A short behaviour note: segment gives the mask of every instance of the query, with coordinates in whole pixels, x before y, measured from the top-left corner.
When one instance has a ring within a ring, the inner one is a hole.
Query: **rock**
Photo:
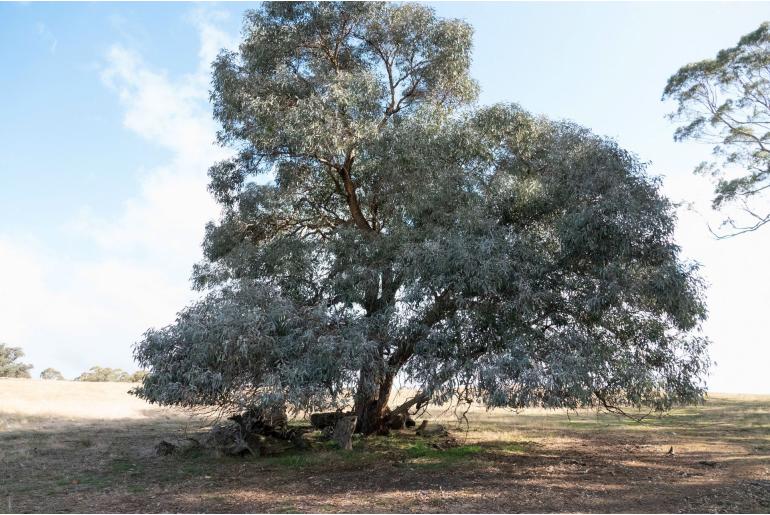
[[[156,455],[161,456],[165,456],[173,454],[177,450],[177,446],[165,440],[160,441],[155,447]]]
[[[672,445],[666,453],[668,455],[672,455],[674,454],[674,450]]]
[[[348,450],[352,450],[352,435],[356,427],[357,417],[354,415],[348,415],[340,418],[336,423],[333,438],[335,442],[339,445],[341,449]]]
[[[423,422],[416,432],[417,435],[425,437],[446,436],[448,435],[448,432],[444,426],[440,424],[435,424],[428,427],[427,421],[423,421]]]

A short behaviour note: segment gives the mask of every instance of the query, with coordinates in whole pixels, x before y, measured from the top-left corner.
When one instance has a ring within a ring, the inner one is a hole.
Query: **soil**
[[[646,513],[715,512],[770,513],[770,397],[712,395],[705,406],[679,409],[664,417],[637,423],[608,414],[551,412],[530,409],[520,414],[474,408],[460,426],[451,412],[438,410],[425,414],[433,423],[439,420],[450,430],[450,437],[422,438],[411,429],[393,431],[391,435],[354,439],[353,451],[341,451],[318,437],[310,451],[291,451],[267,457],[223,458],[203,451],[157,457],[153,448],[160,440],[202,435],[210,421],[160,409],[140,410],[129,418],[93,418],[99,403],[92,403],[88,418],[31,408],[29,415],[20,411],[19,395],[34,404],[40,385],[31,394],[21,381],[12,382],[0,381],[0,512],[153,512],[642,512]],[[110,405],[136,402],[116,388]],[[14,411],[5,410],[7,396],[15,396]]]

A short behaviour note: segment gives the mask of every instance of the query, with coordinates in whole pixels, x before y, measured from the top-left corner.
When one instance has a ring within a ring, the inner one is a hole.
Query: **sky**
[[[210,63],[220,49],[237,47],[243,11],[257,4],[229,3],[0,3],[0,342],[23,348],[34,375],[51,366],[71,378],[94,365],[136,370],[131,347],[148,328],[171,324],[178,310],[195,299],[189,279],[193,263],[200,261],[204,224],[218,216],[218,209],[206,190],[208,166],[230,154],[214,143],[216,128],[208,98]],[[472,74],[482,87],[479,103],[514,102],[534,113],[574,121],[611,138],[649,163],[649,174],[662,178],[665,195],[690,206],[680,208],[677,236],[685,258],[699,262],[708,283],[709,318],[703,332],[712,340],[711,357],[716,362],[707,381],[710,391],[770,393],[770,338],[766,329],[770,308],[770,228],[719,242],[707,230],[721,218],[709,210],[711,183],[691,170],[711,153],[708,144],[673,142],[674,125],[664,117],[674,106],[660,100],[667,78],[684,64],[711,57],[770,18],[770,3],[557,3],[431,3],[441,16],[466,19],[475,29]]]

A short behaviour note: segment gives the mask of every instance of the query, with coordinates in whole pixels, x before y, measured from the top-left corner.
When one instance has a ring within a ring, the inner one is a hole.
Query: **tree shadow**
[[[455,432],[456,444],[442,447],[439,441],[422,439],[407,431],[390,436],[356,440],[355,451],[341,452],[319,443],[309,452],[292,452],[272,458],[223,458],[204,452],[162,457],[154,455],[154,446],[163,438],[203,434],[207,421],[183,416],[160,417],[154,411],[145,419],[90,420],[31,417],[9,421],[0,436],[0,509],[27,512],[279,512],[287,511],[406,512],[770,512],[770,453],[759,450],[768,443],[767,406],[760,402],[734,403],[717,401],[704,410],[682,410],[669,417],[638,424],[606,419],[510,418],[509,430],[480,418],[471,422],[476,432]],[[474,434],[497,430],[501,438],[475,441]],[[665,454],[669,446],[676,448],[672,455]]]

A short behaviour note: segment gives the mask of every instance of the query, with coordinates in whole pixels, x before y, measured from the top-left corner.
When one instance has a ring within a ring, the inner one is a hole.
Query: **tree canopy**
[[[770,202],[767,194],[770,189],[770,24],[765,22],[756,30],[742,37],[736,46],[720,51],[715,58],[692,63],[682,67],[669,79],[662,99],[674,99],[678,105],[671,118],[682,123],[675,133],[675,141],[692,139],[714,144],[714,160],[699,164],[696,172],[710,174],[717,179],[712,208],[720,209],[728,205],[738,205],[742,214],[740,220],[729,216],[722,224],[727,230],[728,236],[755,230],[770,221]]]
[[[115,369],[107,367],[96,366],[89,368],[89,371],[83,373],[76,378],[75,381],[96,382],[131,382],[132,376],[125,371],[118,368]]]
[[[148,372],[144,370],[139,370],[129,375],[128,381],[131,382],[142,382],[145,377],[147,376]]]
[[[657,409],[700,399],[708,363],[705,340],[697,331],[706,314],[696,264],[684,262],[673,239],[674,210],[636,157],[579,125],[534,116],[514,104],[479,107],[474,103],[478,87],[469,76],[472,30],[464,21],[439,19],[431,8],[411,3],[268,3],[246,14],[243,40],[237,52],[223,52],[214,63],[211,95],[221,143],[236,149],[236,156],[211,167],[210,190],[222,207],[222,219],[207,226],[203,262],[194,267],[194,285],[208,294],[180,312],[173,325],[148,331],[134,349],[137,361],[150,372],[136,393],[149,401],[190,407],[215,406],[232,411],[273,403],[306,410],[348,406],[359,416],[358,430],[367,434],[379,429],[397,376],[416,387],[420,394],[399,409],[458,396],[504,407],[652,406]]]
[[[65,380],[64,376],[58,370],[49,367],[43,370],[40,374],[40,378],[44,380]]]
[[[0,377],[21,378],[30,378],[29,371],[34,365],[22,363],[18,361],[24,356],[23,350],[18,347],[10,347],[3,343],[0,343]]]

